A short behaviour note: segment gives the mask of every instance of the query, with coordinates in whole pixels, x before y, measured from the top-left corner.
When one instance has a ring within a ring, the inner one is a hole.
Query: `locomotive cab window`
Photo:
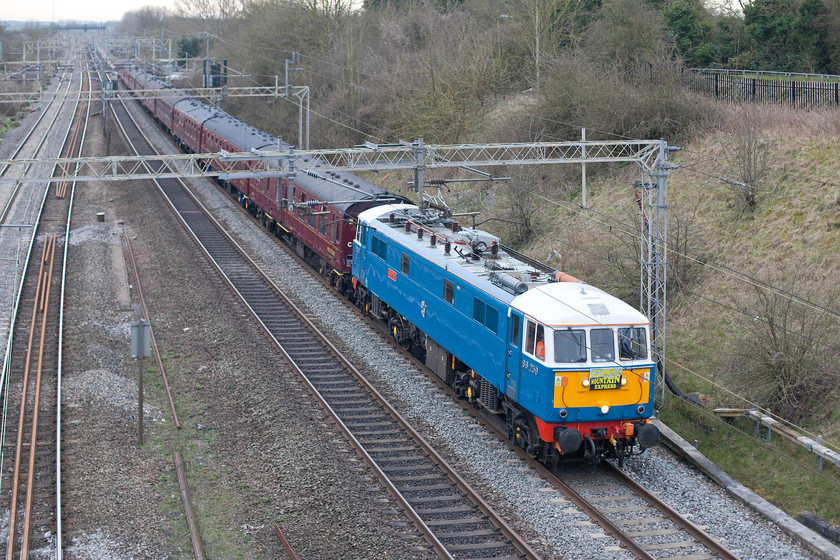
[[[647,359],[647,353],[646,330],[641,327],[633,327],[631,328],[618,328],[619,346],[619,358],[622,360]]]
[[[527,323],[527,334],[525,350],[538,359],[544,361],[545,359],[545,342],[544,329],[543,325],[535,323],[529,320]]]
[[[443,296],[445,301],[450,304],[453,304],[454,296],[454,287],[453,283],[447,280],[444,280],[444,285]]]
[[[557,363],[579,363],[586,362],[586,345],[585,330],[580,330],[565,329],[555,331],[553,340],[554,342],[554,361]]]
[[[592,362],[602,362],[613,361],[615,358],[615,346],[614,333],[612,329],[604,328],[590,330],[590,337],[592,353]]]
[[[407,276],[409,275],[410,263],[409,257],[405,254],[401,254],[401,272]]]

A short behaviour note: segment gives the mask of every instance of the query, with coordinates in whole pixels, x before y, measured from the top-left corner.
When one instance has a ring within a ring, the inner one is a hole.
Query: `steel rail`
[[[519,447],[511,445],[511,450],[516,454],[555,488],[563,493],[567,498],[598,523],[605,532],[613,537],[639,560],[653,560],[657,558],[653,556],[615,524],[553,473]],[[722,560],[739,560],[737,557],[696,526],[682,516],[610,463],[604,462],[612,472],[619,473],[618,478],[634,491],[638,488],[641,497],[695,539],[697,543],[707,548]],[[417,359],[377,325],[373,320],[361,313],[357,307],[344,298],[336,298],[372,327],[384,333],[384,339],[405,358],[409,360],[419,369],[425,372],[428,378],[444,391],[478,422],[501,441],[509,444],[507,437],[498,425],[490,422],[473,407],[466,404],[424,364]],[[268,236],[299,264],[312,272],[312,276],[326,288],[333,290],[332,286],[319,274],[312,270],[308,263],[283,243],[275,236]],[[250,214],[244,213],[252,222],[262,227],[260,221]]]
[[[510,445],[512,451],[547,482],[588,515],[608,534],[612,536],[639,560],[657,560],[624,531],[555,474],[518,446]],[[696,542],[718,556],[722,560],[739,560],[736,556],[688,520],[630,478],[622,471],[607,461],[603,461],[606,469],[618,474],[617,478],[623,483],[628,480],[627,486],[634,491],[639,488],[639,496],[677,525],[681,529],[694,538]],[[468,405],[457,397],[449,386],[389,336],[384,336],[388,343],[403,356],[424,372],[428,378],[460,404],[462,409],[501,441],[510,444],[503,430],[473,407]],[[348,303],[347,308],[354,311],[374,328],[380,328],[372,320],[360,314],[358,308]],[[293,253],[289,253],[302,263],[307,264]]]
[[[140,299],[144,318],[149,321],[150,329],[150,339],[155,351],[155,356],[163,379],[171,410],[176,427],[180,430],[180,422],[176,412],[173,398],[170,390],[165,368],[163,366],[147,307],[144,299],[134,256],[128,238],[124,237],[127,247]],[[197,522],[189,500],[189,495],[186,480],[186,475],[181,470],[178,477],[179,487],[183,499],[192,548],[196,560],[203,560],[204,556]],[[115,122],[132,150],[137,153],[136,147],[132,144],[124,127],[113,107],[109,104]],[[179,463],[182,464],[180,452],[175,450],[176,471]],[[143,137],[151,147],[152,144],[144,134]],[[138,131],[143,134],[136,122],[134,123]],[[125,113],[131,117],[127,109]],[[160,185],[154,180],[159,189]]]
[[[286,552],[291,560],[298,560],[298,558],[291,547],[290,543],[288,541],[285,537],[279,525],[275,523],[274,530],[276,535],[281,542]]]
[[[2,372],[0,372],[0,388],[3,392],[3,412],[2,433],[0,433],[0,461],[2,461],[7,423],[6,412],[8,408],[10,373],[12,353],[14,345],[14,337],[10,334],[7,342]],[[31,234],[22,270],[28,270],[37,239],[36,234],[46,205],[49,189],[44,189],[39,208],[33,221]],[[17,294],[14,299],[10,322],[12,328],[17,324],[24,288],[23,278],[17,287]],[[56,120],[55,116],[51,123],[51,127]],[[0,490],[2,487],[2,479],[0,479]],[[69,133],[69,129],[65,136],[65,141]],[[72,82],[68,83],[68,91]]]
[[[708,549],[722,560],[738,560],[737,556],[716,541],[709,535],[662,501],[649,491],[611,463],[605,463],[606,468],[615,477],[652,506],[678,525],[683,530],[691,536],[695,541]]]
[[[175,407],[174,400],[172,396],[165,369],[162,362],[151,321],[149,312],[143,294],[140,280],[131,244],[127,236],[123,235],[123,240],[126,246],[126,251],[131,265],[136,287],[141,304],[142,316],[149,324],[151,346],[154,352],[157,363],[162,376],[164,386],[168,399],[174,422],[176,429],[181,429],[181,425]]]
[[[176,469],[176,473],[179,484],[180,492],[185,510],[185,516],[191,537],[192,546],[196,560],[204,560],[205,557],[203,553],[196,520],[190,499],[187,481],[182,458],[180,451],[174,450],[174,460]]]
[[[454,484],[481,510],[520,553],[531,559],[539,559],[538,555],[495,511],[396,410],[375,387],[329,340],[314,324],[282,291],[227,232],[212,215],[190,191],[183,182],[179,181],[184,187],[185,192],[240,255],[263,277],[265,281],[320,341],[354,376],[386,411],[445,473]],[[216,261],[165,193],[159,183],[155,180],[158,187],[179,220],[207,257],[293,367],[305,386],[329,415],[384,485],[386,489],[421,532],[440,557],[453,558],[450,554],[402,494],[386,475],[303,372],[246,300],[233,281]]]
[[[6,560],[13,560],[14,536],[16,527],[18,494],[23,438],[25,419],[26,400],[28,389],[31,360],[28,358],[32,356],[39,307],[43,285],[43,280],[45,265],[47,258],[47,244],[45,244],[42,253],[36,291],[33,306],[26,353],[27,359],[25,363],[22,384],[21,398],[13,474],[11,482],[12,486],[12,494],[10,502],[10,510],[9,527],[6,554]]]
[[[66,290],[66,276],[69,253],[71,224],[74,205],[76,182],[72,180],[70,188],[70,198],[68,207],[67,222],[64,234],[64,242],[59,310],[57,363],[56,433],[56,553],[55,560],[62,560],[63,556],[61,478],[62,467],[61,448],[62,378],[63,371],[62,367],[63,351],[64,313]],[[79,154],[83,152],[87,135],[87,130],[90,119],[91,104],[88,102],[85,119],[85,124],[79,147]],[[89,80],[89,89],[93,88],[92,72],[88,72]]]
[[[29,448],[29,457],[24,522],[20,557],[24,559],[28,558],[30,529],[32,508],[33,486],[35,471],[35,463],[39,410],[43,369],[45,340],[47,332],[48,306],[51,290],[56,238],[56,234],[49,234],[45,242],[45,251],[48,255],[47,273],[44,278],[44,287],[40,303],[41,319],[41,326],[36,377],[31,436]],[[12,542],[10,542],[7,555],[12,553]],[[10,541],[15,536],[10,528]]]
[[[616,524],[562,480],[557,475],[517,446],[511,445],[511,449],[514,453],[553,487],[561,492],[573,503],[593,519],[605,532],[613,537],[639,560],[657,560]],[[603,461],[605,468],[618,475],[617,478],[623,483],[627,480],[627,486],[634,491],[638,490],[639,496],[677,525],[681,529],[694,538],[696,542],[718,556],[722,560],[738,560],[737,556],[718,543],[711,537],[630,478],[622,471],[607,461]],[[451,388],[389,336],[383,336],[394,349],[420,369],[426,373],[427,377],[461,405],[462,409],[501,441],[510,444],[505,433],[495,424],[473,407],[458,399]],[[379,328],[372,320],[360,314],[356,307],[348,304],[348,308],[353,310],[374,328]],[[307,264],[293,253],[289,253],[302,263]]]
[[[512,447],[515,452],[532,467],[536,470],[554,487],[564,493],[566,497],[596,521],[606,533],[617,539],[622,546],[641,560],[652,560],[656,558],[649,553],[631,537],[627,536],[623,530],[601,513],[584,498],[563,482],[553,473],[517,447]],[[738,559],[713,539],[651,494],[647,493],[654,501],[650,504],[664,513],[666,509],[674,512],[674,516],[667,512],[666,516],[673,520],[700,544],[719,556],[723,560]],[[488,423],[485,418],[476,414],[475,410],[461,403],[463,408],[497,436],[502,441],[507,442],[506,436],[496,426]],[[428,373],[429,369],[399,345],[395,343],[391,337],[385,337],[400,353]],[[308,264],[274,236],[269,236],[300,264],[311,270]],[[432,380],[457,400],[449,387],[441,383],[435,375],[428,375]],[[342,298],[342,302],[370,324],[376,326],[372,321],[358,313],[358,309]],[[333,289],[320,275],[312,273],[327,288]],[[255,217],[245,214],[255,223],[261,225]]]
[[[18,442],[22,441],[23,430],[21,424],[25,414],[25,404],[32,353],[32,334],[37,321],[37,311],[41,311],[41,337],[39,349],[31,439],[29,450],[30,454],[23,531],[21,541],[21,558],[28,558],[28,551],[34,482],[34,476],[41,380],[43,371],[44,347],[46,338],[49,298],[55,253],[56,234],[48,234],[45,239],[44,254],[49,253],[48,275],[44,276],[44,256],[41,262],[35,300],[26,360],[18,433]],[[7,549],[7,559],[13,554],[20,471],[20,456],[22,451],[16,447],[15,472],[12,480],[13,488],[10,506],[11,511]],[[36,216],[26,260],[25,269],[28,267],[48,198],[49,188],[45,188],[39,209]],[[66,253],[69,243],[65,242],[64,258],[62,265],[60,310],[59,315],[63,315],[63,296],[65,283]],[[23,295],[24,282],[21,282],[15,303],[12,324],[17,322],[19,304]],[[10,359],[14,338],[10,335],[3,375],[7,376],[9,372]],[[57,448],[56,468],[57,484],[60,484],[60,461]],[[72,117],[62,142],[65,146],[74,122]],[[62,103],[51,122],[50,127],[54,124],[64,104]],[[57,524],[60,528],[60,506],[56,506]],[[65,241],[69,235],[69,217],[65,227]],[[60,327],[56,336],[60,347],[62,338]],[[57,487],[57,505],[60,499],[60,492]],[[84,89],[84,80],[80,80],[80,89]],[[57,417],[57,435],[61,420]],[[2,436],[5,438],[5,416]],[[37,148],[42,148],[43,138]],[[57,366],[60,368],[60,354]],[[60,531],[57,540],[60,544]],[[74,113],[79,109],[76,105]],[[58,558],[62,557],[59,550]]]

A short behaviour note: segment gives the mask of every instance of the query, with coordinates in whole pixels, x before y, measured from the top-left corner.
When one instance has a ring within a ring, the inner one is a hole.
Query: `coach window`
[[[443,296],[445,301],[450,304],[453,304],[454,296],[454,287],[453,283],[447,280],[444,280],[444,285]]]
[[[613,361],[615,357],[615,344],[614,333],[612,329],[604,328],[590,330],[590,339],[593,362],[602,362]]]
[[[407,276],[409,275],[410,262],[409,259],[408,255],[404,254],[401,254],[401,272]]]
[[[371,247],[372,252],[384,260],[387,260],[387,243],[375,236],[372,236],[372,240]]]
[[[328,216],[326,215],[322,215],[321,217],[320,215],[319,228],[319,233],[324,236],[326,236],[326,232]]]

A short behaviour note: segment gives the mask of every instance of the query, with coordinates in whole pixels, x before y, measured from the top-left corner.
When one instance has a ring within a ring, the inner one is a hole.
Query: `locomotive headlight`
[[[621,386],[625,386],[627,383],[627,378],[624,376],[622,376],[621,379],[620,384],[621,382]]]
[[[582,384],[584,388],[588,388],[590,386],[590,382],[589,378],[585,378],[582,380]]]
[[[608,404],[607,406],[606,404],[601,407],[601,411],[603,414],[607,414],[610,408]]]

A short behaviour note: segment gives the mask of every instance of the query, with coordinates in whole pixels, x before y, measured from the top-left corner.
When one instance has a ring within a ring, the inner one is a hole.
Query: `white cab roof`
[[[555,327],[568,326],[582,326],[648,324],[647,318],[637,310],[619,299],[599,289],[587,284],[578,282],[556,282],[531,288],[525,293],[514,298],[510,306],[549,326]]]

